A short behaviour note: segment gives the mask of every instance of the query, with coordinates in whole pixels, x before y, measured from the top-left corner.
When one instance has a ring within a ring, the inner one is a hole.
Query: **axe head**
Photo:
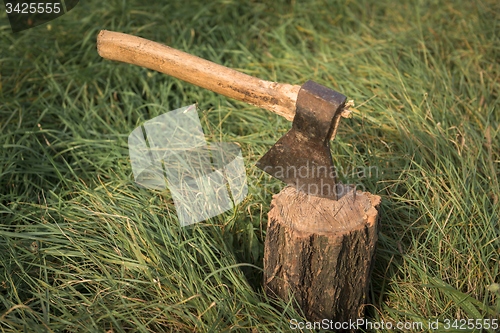
[[[329,142],[333,131],[337,124],[346,101],[346,96],[312,81],[308,81],[301,88],[297,97],[296,112],[291,129],[257,162],[257,166],[264,171],[303,192],[316,196],[337,199],[336,188],[336,170],[332,160]]]

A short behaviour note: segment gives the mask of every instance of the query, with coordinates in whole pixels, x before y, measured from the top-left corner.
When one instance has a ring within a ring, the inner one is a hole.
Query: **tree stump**
[[[273,196],[268,223],[264,257],[264,287],[269,296],[276,296],[288,302],[293,294],[308,321],[319,321],[326,319],[336,322],[347,322],[363,318],[364,305],[367,301],[369,281],[377,239],[378,219],[378,207],[382,198],[367,192],[355,191],[351,186],[339,184],[339,197],[338,201],[308,195],[291,187],[286,187],[278,194]]]

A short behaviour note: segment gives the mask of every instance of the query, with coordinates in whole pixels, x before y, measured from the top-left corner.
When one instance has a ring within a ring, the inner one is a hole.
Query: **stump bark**
[[[338,201],[311,196],[299,191],[292,187],[287,187],[273,197],[269,214],[264,257],[264,286],[268,294],[289,301],[294,296],[308,320],[319,321],[326,319],[341,322],[355,321],[363,316],[364,305],[367,301],[369,281],[377,239],[378,219],[378,207],[382,198],[366,192],[356,191],[350,186],[339,184],[339,197]]]

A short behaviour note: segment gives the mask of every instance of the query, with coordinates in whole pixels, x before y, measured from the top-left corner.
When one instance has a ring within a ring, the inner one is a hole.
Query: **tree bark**
[[[339,197],[338,201],[310,196],[291,187],[287,187],[273,197],[269,214],[264,257],[264,287],[268,294],[289,301],[292,294],[309,321],[319,321],[326,319],[336,322],[347,322],[363,318],[364,306],[367,301],[369,281],[377,239],[378,219],[378,207],[382,198],[366,192],[354,191],[352,187],[339,184]]]

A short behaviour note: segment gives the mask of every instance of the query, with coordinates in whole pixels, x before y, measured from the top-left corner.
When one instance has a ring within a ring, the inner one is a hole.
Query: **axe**
[[[97,49],[100,56],[107,59],[119,61],[144,67],[164,73],[209,90],[271,111],[293,122],[292,127],[256,164],[259,168],[289,185],[308,194],[337,200],[336,181],[336,170],[332,160],[329,141],[334,138],[340,118],[343,114],[346,103],[346,97],[340,93],[312,81],[308,81],[301,86],[265,81],[152,41],[126,34],[103,30],[97,36]]]

